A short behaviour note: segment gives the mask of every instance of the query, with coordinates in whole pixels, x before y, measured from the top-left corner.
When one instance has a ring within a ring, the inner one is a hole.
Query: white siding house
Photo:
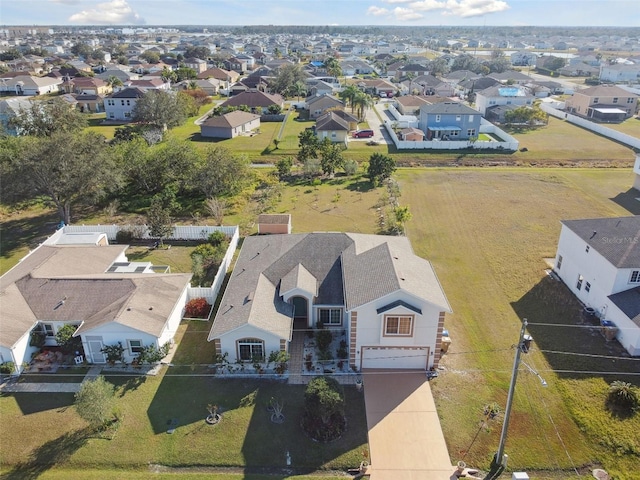
[[[634,188],[640,191],[640,155],[636,155],[636,158],[634,166],[634,175],[635,173],[634,182]]]
[[[142,89],[135,87],[126,88],[110,95],[104,99],[104,106],[107,120],[120,121],[128,122],[132,120],[132,113],[138,98],[141,98],[145,93]]]
[[[616,337],[623,347],[633,356],[640,356],[640,216],[627,217],[605,218],[563,221],[555,262],[554,271],[583,304],[594,309],[602,321],[612,321],[618,329]]]

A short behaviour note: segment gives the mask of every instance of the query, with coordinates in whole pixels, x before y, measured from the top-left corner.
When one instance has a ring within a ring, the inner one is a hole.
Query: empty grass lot
[[[621,123],[606,124],[606,126],[610,128],[627,134],[635,137],[640,139],[640,116],[635,116],[628,119]]]
[[[512,346],[517,342],[521,317],[532,323],[572,324],[582,322],[580,305],[562,284],[547,277],[545,258],[554,256],[562,219],[625,215],[637,207],[633,192],[628,192],[632,181],[631,170],[505,169],[430,169],[399,171],[403,202],[410,204],[413,217],[407,232],[417,253],[432,261],[455,312],[445,322],[454,344],[442,362],[446,370],[432,385],[452,461],[463,458],[468,464],[486,466],[497,449],[501,423],[490,421],[488,427],[480,429],[483,406],[496,400],[504,409],[514,352]],[[540,372],[549,385],[546,389],[523,365],[518,381],[506,450],[511,468],[540,472],[550,478],[568,478],[575,468],[600,463],[618,479],[631,479],[640,457],[640,444],[637,437],[640,416],[624,420],[613,416],[604,409],[607,384],[619,378],[640,383],[638,377],[624,377],[624,372],[638,372],[640,361],[554,354],[542,350],[614,356],[625,356],[617,343],[607,344],[597,331],[583,328],[529,326],[537,347],[523,360]],[[574,373],[581,370],[623,372],[616,375]]]

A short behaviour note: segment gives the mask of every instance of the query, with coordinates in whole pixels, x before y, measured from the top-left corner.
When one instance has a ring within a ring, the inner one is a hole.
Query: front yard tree
[[[317,377],[310,381],[305,391],[305,398],[302,425],[305,431],[314,439],[320,441],[330,441],[341,436],[346,425],[344,414],[344,392],[342,387],[334,378],[326,377]]]
[[[12,117],[9,121],[9,126],[15,129],[21,135],[25,135],[42,137],[49,136],[57,132],[78,132],[85,128],[87,124],[85,117],[76,109],[70,107],[65,101],[60,98],[55,98],[50,101],[33,101],[27,109],[20,108],[18,115]]]
[[[41,195],[48,197],[58,209],[61,219],[67,224],[71,224],[71,207],[80,202],[91,202],[97,200],[108,190],[114,190],[119,183],[120,176],[115,166],[104,137],[94,132],[71,134],[60,132],[49,137],[37,139],[22,139],[21,146],[13,150],[14,155],[8,158],[3,154],[3,194],[10,202],[34,198]]]
[[[312,130],[306,130],[306,129],[300,133],[298,137],[299,139],[299,147],[300,149],[298,153],[297,158],[300,163],[305,163],[305,161],[311,158],[317,158],[320,147],[320,142],[318,138]]]
[[[247,158],[241,155],[235,155],[225,147],[211,146],[204,151],[203,157],[195,168],[191,185],[198,190],[208,198],[238,194],[250,179],[251,173],[249,162]]]
[[[342,145],[335,143],[333,143],[326,137],[321,144],[321,156],[320,161],[323,173],[328,176],[332,176],[336,170],[343,167],[344,163],[344,159],[342,155]]]
[[[186,119],[186,112],[183,97],[174,93],[161,90],[149,90],[144,96],[138,99],[132,113],[132,118],[136,122],[164,130],[182,124]]]
[[[92,380],[88,380],[82,383],[79,390],[75,395],[75,408],[80,417],[89,423],[93,428],[98,429],[106,425],[108,421],[113,418],[113,410],[115,389],[113,385],[107,382],[101,375]]]
[[[378,185],[383,181],[391,176],[396,169],[395,161],[390,157],[379,153],[375,153],[371,155],[367,172],[367,176],[374,185]]]

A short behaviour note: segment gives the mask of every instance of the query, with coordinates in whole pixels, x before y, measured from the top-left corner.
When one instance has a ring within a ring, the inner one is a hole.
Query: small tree
[[[113,418],[113,410],[115,387],[106,381],[101,375],[92,380],[88,380],[82,383],[79,390],[75,395],[75,407],[78,414],[94,428],[97,429],[106,425],[109,420]]]
[[[185,306],[185,317],[190,318],[207,318],[211,309],[211,305],[207,301],[205,298],[196,298],[189,300]]]
[[[120,362],[124,361],[124,348],[121,342],[116,343],[118,344],[110,345],[105,345],[100,351],[105,354],[106,360],[110,365],[115,365],[116,362]]]
[[[150,345],[143,347],[137,358],[138,364],[142,364],[147,363],[151,364],[160,362],[169,352],[170,348],[170,343],[168,342],[158,348],[154,345]]]
[[[80,338],[74,338],[73,335],[78,327],[70,324],[66,324],[57,331],[56,336],[56,341],[63,351],[67,353],[72,352],[79,349],[82,343]]]
[[[616,380],[612,382],[609,388],[608,399],[609,403],[623,409],[628,412],[633,413],[640,407],[640,397],[637,391],[631,383]]]
[[[379,185],[382,181],[391,176],[396,169],[395,161],[391,157],[378,153],[371,154],[369,161],[369,165],[367,171],[367,176],[374,185]]]
[[[211,197],[205,200],[205,207],[208,212],[214,219],[217,225],[221,225],[224,217],[224,210],[226,205],[224,201],[220,199]]]
[[[276,162],[276,166],[280,180],[290,175],[293,164],[293,159],[290,157],[284,157]]]
[[[344,431],[346,424],[344,416],[344,392],[342,387],[335,379],[328,377],[316,377],[310,381],[305,391],[305,400],[302,424],[304,430],[313,438],[320,441],[329,441],[339,437]]]
[[[149,227],[151,236],[160,240],[160,244],[163,245],[163,239],[171,235],[173,228],[171,219],[169,209],[164,207],[161,200],[157,197],[153,199],[147,215],[147,220]]]

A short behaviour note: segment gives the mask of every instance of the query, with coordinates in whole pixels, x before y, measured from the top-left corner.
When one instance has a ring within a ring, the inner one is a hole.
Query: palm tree
[[[335,57],[328,57],[324,62],[325,67],[329,75],[338,79],[342,74],[342,70],[340,65],[338,61]]]
[[[357,112],[357,115],[360,121],[363,121],[366,110],[374,105],[374,101],[372,97],[364,92],[358,91],[358,93],[352,100],[352,111],[354,106]]]
[[[354,100],[358,94],[363,94],[356,85],[352,84],[347,86],[343,91],[339,93],[339,97],[347,104],[347,103],[351,106],[352,114],[355,109]]]
[[[292,96],[296,96],[298,101],[299,101],[301,96],[307,94],[307,89],[305,83],[297,80],[294,84],[289,87],[288,95]]]
[[[110,75],[112,76],[109,76],[106,82],[108,86],[114,87],[118,87],[123,85],[123,83],[121,79],[114,75]]]

